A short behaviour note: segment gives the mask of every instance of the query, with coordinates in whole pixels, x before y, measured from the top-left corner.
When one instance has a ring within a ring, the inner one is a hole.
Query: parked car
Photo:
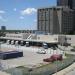
[[[25,45],[23,40],[22,42],[21,40],[20,45],[23,46]]]
[[[75,52],[75,49],[71,49],[72,52]]]
[[[54,50],[56,50],[56,47],[50,47]]]
[[[12,40],[11,43],[11,45],[14,45],[14,40]]]
[[[43,47],[44,49],[48,49],[48,45],[45,43],[43,43]]]
[[[42,60],[45,62],[54,62],[54,60],[50,58],[47,58]]]
[[[62,59],[62,54],[53,54],[50,58],[54,60],[54,61],[59,60],[61,61]]]
[[[43,59],[44,62],[53,62],[58,60],[61,61],[62,59],[62,55],[60,54],[54,54],[49,58]]]
[[[29,47],[30,46],[28,41],[27,43],[26,41],[26,47]]]
[[[46,51],[42,49],[41,49],[36,53],[41,54],[46,54]]]
[[[11,44],[10,43],[10,40],[7,40],[7,45]]]

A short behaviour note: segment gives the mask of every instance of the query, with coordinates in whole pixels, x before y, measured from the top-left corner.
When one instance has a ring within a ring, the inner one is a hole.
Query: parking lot
[[[44,63],[43,60],[44,58],[48,58],[53,54],[58,53],[58,54],[62,53],[60,54],[64,53],[58,49],[59,50],[54,50],[50,48],[49,49],[45,49],[46,53],[47,54],[37,53],[37,52],[42,49],[44,48],[39,47],[41,48],[37,47],[29,47],[21,46],[9,45],[5,44],[1,44],[1,50],[3,51],[7,51],[16,50],[23,51],[23,57],[12,59],[5,60],[1,60],[0,62],[2,66],[2,68],[6,69],[9,68],[21,66],[27,66],[25,67],[35,66],[33,65],[38,66],[39,66],[40,63]]]

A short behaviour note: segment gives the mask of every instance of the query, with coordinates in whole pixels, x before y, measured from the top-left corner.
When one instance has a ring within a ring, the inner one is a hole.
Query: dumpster
[[[23,57],[23,52],[21,51],[11,51],[7,52],[0,52],[0,59],[7,60],[5,59],[10,59],[14,58]]]

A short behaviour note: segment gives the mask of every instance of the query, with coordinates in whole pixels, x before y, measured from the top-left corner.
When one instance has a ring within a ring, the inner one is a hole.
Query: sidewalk
[[[5,72],[0,71],[0,75],[12,75]]]
[[[73,63],[73,64],[66,68],[52,75],[65,75],[75,69],[75,63]]]

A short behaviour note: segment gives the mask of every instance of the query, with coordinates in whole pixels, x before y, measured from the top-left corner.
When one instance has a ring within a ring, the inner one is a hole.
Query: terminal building
[[[38,31],[43,31],[48,33],[57,34],[62,34],[67,33],[67,34],[71,32],[71,31],[75,29],[73,29],[74,27],[74,11],[66,6],[67,7],[63,6],[54,6],[56,7],[42,8],[38,9],[38,17],[37,15],[38,19],[38,22],[37,27]]]
[[[19,45],[25,46],[23,45],[28,46],[36,46],[41,47],[44,45],[42,44],[47,44],[48,46],[49,47],[56,46],[60,44],[61,45],[63,45],[64,43],[68,44],[67,43],[72,46],[75,46],[75,35],[64,35],[60,34],[59,36],[59,34],[57,35],[53,34],[55,35],[51,34],[45,34],[47,35],[43,34],[33,34],[31,33],[32,34],[28,33],[30,34],[26,33],[21,34],[23,33],[19,34],[14,34],[10,33],[12,34],[6,34],[6,36],[4,37],[0,37],[0,43],[1,41],[7,44],[16,45],[14,46]],[[12,36],[11,37],[11,35],[12,35]],[[24,36],[25,35],[27,36]]]
[[[46,43],[48,46],[49,47],[53,46],[58,44],[58,40],[55,38],[58,36],[55,35],[51,36],[49,35],[39,34],[25,33],[21,34],[23,33],[19,34],[15,34],[11,33],[12,34],[9,33],[8,35],[7,33],[5,37],[0,37],[0,41],[4,41],[3,42],[8,44],[17,45],[18,44],[19,45],[23,45],[30,46],[28,45],[33,46],[37,46],[42,47],[43,43]]]

